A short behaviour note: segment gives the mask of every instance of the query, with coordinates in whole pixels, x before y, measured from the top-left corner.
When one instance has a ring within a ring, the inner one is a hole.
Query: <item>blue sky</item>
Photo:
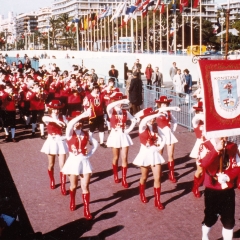
[[[26,12],[36,11],[40,8],[47,7],[51,7],[53,0],[0,0],[0,15],[4,15],[5,19],[6,18],[9,11],[13,11],[14,15],[22,13],[28,13]],[[215,0],[216,3],[221,3],[226,2],[229,0]]]

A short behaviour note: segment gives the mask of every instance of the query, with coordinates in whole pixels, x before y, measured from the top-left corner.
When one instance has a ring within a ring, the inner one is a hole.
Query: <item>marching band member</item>
[[[82,113],[79,111],[73,111],[72,114],[73,119],[68,122],[66,130],[66,134],[67,142],[69,150],[69,156],[67,160],[62,169],[62,174],[69,175],[70,183],[70,210],[73,211],[76,209],[75,200],[76,191],[78,184],[78,177],[80,176],[81,181],[82,197],[84,205],[84,215],[87,220],[93,219],[89,209],[90,195],[89,187],[90,179],[92,172],[92,167],[89,158],[96,150],[98,145],[97,141],[93,137],[92,140],[93,147],[89,152],[87,147],[89,136],[88,132],[82,129],[84,120],[89,118],[90,111],[89,110]]]
[[[161,184],[160,175],[161,177],[161,164],[165,162],[162,156],[158,151],[163,148],[166,140],[161,130],[155,123],[156,118],[160,115],[160,111],[155,111],[151,108],[147,108],[138,112],[135,116],[138,120],[139,124],[139,136],[141,145],[140,150],[138,154],[134,159],[133,164],[139,166],[141,169],[141,176],[139,186],[140,196],[140,200],[144,203],[149,202],[145,196],[145,187],[148,176],[149,170],[150,166],[153,173],[154,183],[155,208],[156,206],[160,210],[165,209],[160,200]]]
[[[104,148],[108,148],[104,142],[104,103],[103,94],[100,93],[100,88],[98,84],[94,84],[91,93],[86,96],[83,101],[83,106],[86,108],[90,108],[91,110],[91,114],[89,118],[90,125],[89,128],[89,141],[91,145],[93,133],[97,127],[99,131],[99,134],[100,146]]]
[[[236,158],[238,151],[237,145],[235,143],[228,141],[226,137],[220,137],[218,138],[211,138],[200,145],[197,163],[204,169],[204,184],[205,188],[204,195],[205,201],[204,219],[202,223],[202,240],[208,240],[208,234],[211,228],[216,222],[217,222],[219,215],[223,226],[222,230],[223,240],[231,240],[233,236],[233,228],[235,224],[235,199],[234,182],[240,173],[240,168],[237,163]]]
[[[160,128],[164,134],[166,138],[167,151],[168,155],[168,162],[169,174],[168,174],[170,182],[176,183],[177,181],[174,175],[174,144],[178,142],[176,138],[173,133],[174,133],[177,127],[177,121],[173,114],[169,111],[164,111],[158,116],[156,120],[157,124]],[[160,96],[159,100],[154,101],[157,103],[157,107],[161,110],[161,108],[163,108],[168,107],[172,99],[169,99],[165,96]],[[160,152],[162,155],[163,153],[164,148],[162,148]],[[171,130],[171,124],[173,125]]]
[[[48,155],[48,172],[50,179],[50,185],[51,189],[55,189],[54,171],[54,167],[56,155],[58,155],[60,171],[61,191],[63,195],[66,195],[65,182],[66,184],[66,177],[61,171],[66,159],[66,153],[68,153],[68,148],[66,143],[62,138],[62,130],[65,126],[66,121],[67,122],[66,118],[59,113],[60,109],[64,106],[63,105],[59,100],[53,100],[48,104],[47,104],[50,116],[45,116],[42,118],[43,122],[47,125],[47,128],[48,136],[41,150],[41,152],[42,152]]]
[[[110,135],[107,140],[107,147],[112,147],[113,156],[112,165],[115,183],[119,183],[120,181],[118,178],[118,161],[120,153],[120,148],[122,151],[122,186],[125,188],[129,188],[128,184],[126,180],[128,161],[128,154],[129,146],[133,144],[129,134],[135,126],[136,122],[135,118],[124,108],[124,104],[129,104],[129,100],[120,92],[115,92],[109,96],[110,102],[107,107],[107,113],[110,119],[111,129]],[[128,119],[131,120],[131,125],[126,129],[126,123]]]
[[[195,159],[197,160],[199,148],[200,146],[206,139],[203,133],[204,117],[203,108],[203,104],[200,100],[195,107],[194,105],[193,108],[194,110],[195,108],[195,113],[196,113],[192,120],[192,122],[195,134],[197,138],[197,139],[193,148],[190,154],[190,157]],[[201,193],[199,192],[199,188],[201,185],[204,179],[204,175],[202,167],[201,168],[198,164],[197,167],[197,169],[194,176],[194,184],[192,190],[194,196],[198,198],[201,197]]]

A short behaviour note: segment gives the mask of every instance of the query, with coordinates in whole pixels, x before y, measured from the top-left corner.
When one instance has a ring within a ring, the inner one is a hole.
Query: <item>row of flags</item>
[[[131,18],[136,19],[136,13],[141,11],[142,17],[145,17],[148,13],[150,7],[154,6],[153,11],[155,12],[159,9],[160,13],[164,13],[165,5],[164,3],[161,3],[161,0],[157,0],[156,5],[154,0],[137,0],[129,5],[126,1],[118,4],[118,5],[113,13],[112,6],[107,6],[99,13],[91,13],[86,16],[82,18],[77,22],[73,19],[66,27],[67,32],[70,30],[74,32],[76,31],[76,27],[79,23],[79,30],[85,30],[89,29],[94,28],[98,20],[100,20],[112,15],[110,22],[113,21],[119,17],[124,16],[120,27],[125,27]],[[179,0],[179,9],[182,14],[184,8],[188,6],[190,0]],[[176,13],[177,5],[177,0],[172,0],[173,13]],[[199,4],[199,0],[194,0],[192,8],[197,8]],[[75,27],[71,25],[75,23]]]

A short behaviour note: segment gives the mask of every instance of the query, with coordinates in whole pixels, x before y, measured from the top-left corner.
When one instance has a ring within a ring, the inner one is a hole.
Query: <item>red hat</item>
[[[156,114],[157,112],[158,114],[158,110],[154,110],[150,107],[148,108],[146,108],[140,111],[136,114],[135,113],[135,117],[140,117],[138,118],[143,119],[145,117]]]
[[[109,96],[110,100],[116,101],[124,99],[127,99],[127,97],[125,94],[124,96],[122,92],[115,92],[113,93]]]
[[[22,90],[24,91],[28,90],[28,87],[26,83],[23,83],[21,86]]]
[[[72,111],[71,116],[67,118],[69,121],[78,116],[82,114],[84,112],[78,111]],[[90,119],[89,118],[89,117],[85,117],[80,120],[81,121]]]
[[[203,113],[203,102],[201,101],[199,101],[197,105],[193,106],[193,108],[197,111],[202,111]]]
[[[157,100],[154,101],[157,103],[169,103],[173,100],[172,99],[168,99],[167,96],[159,96],[161,97]]]
[[[52,100],[48,105],[47,103],[47,107],[55,109],[59,109],[63,108],[65,104],[62,103],[58,100]]]

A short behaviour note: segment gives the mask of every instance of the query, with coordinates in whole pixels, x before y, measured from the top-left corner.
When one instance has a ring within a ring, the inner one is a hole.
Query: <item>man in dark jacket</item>
[[[138,74],[139,73],[135,72],[133,73],[133,77],[130,84],[129,93],[129,100],[132,106],[133,114],[133,115],[137,113],[140,109],[140,105],[141,105],[143,100],[142,97],[142,81],[138,78]]]
[[[119,75],[117,68],[116,70],[114,65],[111,65],[111,70],[109,70],[109,76],[112,77],[117,81],[118,81],[118,73]]]

